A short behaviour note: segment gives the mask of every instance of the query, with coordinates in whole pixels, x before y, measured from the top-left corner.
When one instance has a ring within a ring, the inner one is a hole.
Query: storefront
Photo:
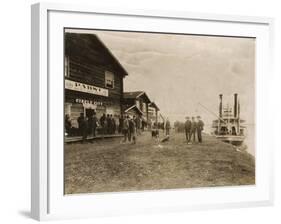
[[[123,98],[123,80],[128,74],[119,62],[95,34],[88,34],[70,33],[66,32],[65,35],[65,91],[65,102],[64,107],[65,115],[68,115],[68,120],[71,124],[71,128],[75,129],[79,128],[77,120],[82,113],[86,117],[91,117],[94,113],[99,121],[103,114],[108,115],[116,120],[122,115],[122,107],[121,103]]]
[[[118,100],[111,99],[107,96],[100,96],[88,93],[77,91],[66,89],[65,92],[65,114],[69,115],[71,121],[72,127],[78,128],[78,124],[77,120],[81,113],[83,113],[83,115],[88,117],[96,114],[98,119],[104,114],[108,114],[112,116],[118,118],[121,114],[121,106]]]

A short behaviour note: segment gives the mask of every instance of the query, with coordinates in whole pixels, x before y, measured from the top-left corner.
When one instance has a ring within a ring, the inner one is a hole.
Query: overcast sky
[[[140,33],[108,31],[68,30],[68,32],[79,32],[92,33],[96,34],[112,52],[129,74],[124,80],[124,87],[125,91],[145,91],[148,95],[159,107],[162,113],[165,117],[169,117],[171,121],[180,120],[184,121],[186,115],[192,116],[201,115],[206,124],[211,123],[216,117],[198,104],[199,102],[218,115],[218,96],[221,92],[224,96],[225,107],[227,102],[233,107],[233,94],[238,92],[241,106],[241,117],[251,124],[254,124],[255,98],[255,39],[251,38],[218,37],[206,36]]]

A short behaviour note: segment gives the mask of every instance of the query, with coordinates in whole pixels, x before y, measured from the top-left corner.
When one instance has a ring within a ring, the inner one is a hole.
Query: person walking
[[[185,126],[185,131],[186,139],[187,143],[189,143],[191,139],[191,124],[192,124],[189,117],[186,117]]]
[[[167,117],[165,125],[166,135],[170,135],[170,129],[171,127],[169,119]]]
[[[198,121],[197,122],[197,132],[198,142],[201,143],[202,143],[202,132],[204,128],[204,124],[203,121],[202,121],[200,116],[197,116]]]
[[[193,137],[193,144],[195,142],[196,136],[195,138],[197,128],[197,124],[194,117],[192,117],[191,125],[190,136],[190,141]]]

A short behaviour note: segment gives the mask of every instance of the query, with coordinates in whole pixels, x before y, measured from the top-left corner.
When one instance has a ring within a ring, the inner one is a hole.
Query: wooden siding
[[[65,56],[69,58],[69,68],[68,79],[92,85],[103,88],[108,89],[109,93],[109,98],[112,98],[120,103],[121,103],[123,92],[123,79],[126,74],[124,73],[124,69],[114,60],[112,56],[105,47],[95,35],[83,34],[65,33]],[[111,71],[114,75],[114,88],[105,88],[105,71]]]
[[[70,58],[69,63],[70,68],[69,73],[69,79],[80,82],[92,85],[103,88],[108,89],[109,93],[109,97],[120,98],[122,94],[122,86],[123,78],[110,68],[110,66],[99,65],[91,64],[91,65],[84,63],[79,62],[72,58]],[[105,85],[105,71],[109,71],[113,73],[114,75],[114,88],[106,88]]]

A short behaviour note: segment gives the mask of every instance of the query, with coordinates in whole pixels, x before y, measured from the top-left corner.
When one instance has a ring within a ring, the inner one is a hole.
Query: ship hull
[[[243,142],[245,138],[244,136],[240,136],[226,135],[216,135],[216,138],[224,142],[229,143],[233,145],[238,146],[242,145]]]

